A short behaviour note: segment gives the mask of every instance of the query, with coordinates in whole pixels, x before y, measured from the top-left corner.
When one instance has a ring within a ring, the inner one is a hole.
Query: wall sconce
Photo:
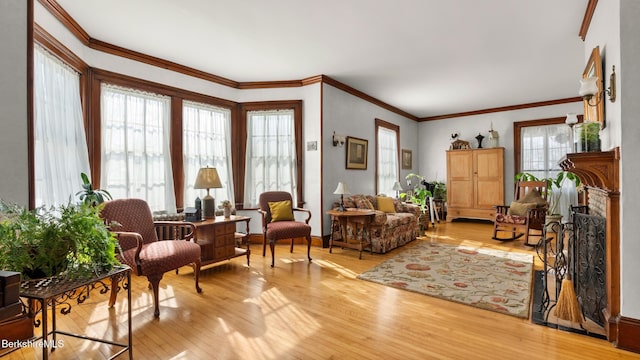
[[[600,102],[602,98],[599,95],[598,81],[598,77],[593,76],[581,80],[581,86],[579,91],[579,95],[586,101],[589,106],[597,106]],[[608,95],[611,102],[614,103],[616,99],[616,81],[615,64],[612,68],[612,73],[610,76],[610,84],[608,88],[604,90]],[[591,103],[591,99],[595,97],[595,103]]]
[[[342,147],[344,144],[346,140],[346,137],[343,135],[337,135],[334,130],[333,137],[333,146],[336,147]]]

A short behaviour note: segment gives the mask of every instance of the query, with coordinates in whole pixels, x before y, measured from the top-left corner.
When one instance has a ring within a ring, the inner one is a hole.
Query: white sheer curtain
[[[571,151],[570,134],[570,127],[564,124],[555,124],[551,125],[547,125],[524,127],[521,132],[521,172],[527,172],[532,174],[539,178],[554,177],[560,171],[559,162],[566,154]]]
[[[194,206],[196,197],[203,198],[207,191],[193,188],[198,171],[202,167],[215,167],[220,178],[223,188],[209,190],[218,205],[222,200],[229,200],[234,203],[234,193],[232,169],[231,142],[231,110],[199,103],[183,101],[183,151],[185,207]]]
[[[35,188],[36,206],[50,206],[64,204],[75,200],[75,193],[81,190],[80,172],[89,173],[89,164],[79,87],[80,78],[79,74],[53,56],[40,46],[36,45],[34,53],[34,123],[35,145],[34,149],[35,165]]]
[[[170,124],[170,97],[104,84],[101,88],[102,167],[101,176],[101,187],[107,189],[114,198],[140,198],[146,200],[153,211],[165,211],[175,214],[176,208],[169,144]]]
[[[258,198],[261,193],[267,191],[286,191],[291,193],[295,207],[297,186],[296,181],[296,146],[294,114],[294,110],[275,110],[271,111],[252,111],[247,113],[247,135],[244,204],[246,208],[258,206]]]
[[[377,166],[378,178],[378,186],[377,193],[389,196],[394,196],[395,192],[393,189],[394,182],[398,181],[399,176],[398,171],[398,154],[397,135],[395,131],[384,127],[378,127],[377,142],[378,162]]]

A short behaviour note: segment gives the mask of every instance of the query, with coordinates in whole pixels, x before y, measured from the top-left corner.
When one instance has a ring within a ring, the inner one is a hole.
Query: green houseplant
[[[81,178],[83,182],[82,186],[82,190],[76,193],[76,196],[78,196],[79,200],[87,204],[95,206],[102,203],[106,200],[111,200],[112,198],[111,194],[107,190],[101,189],[93,189],[93,186],[88,177],[85,173],[81,173]]]
[[[586,122],[584,123],[578,124],[575,126],[576,132],[576,151],[581,152],[589,152],[600,151],[601,147],[599,134],[600,130],[600,123],[596,122]]]
[[[418,205],[422,213],[425,214],[428,208],[428,203],[427,205],[428,198],[432,196],[432,192],[427,189],[426,184],[427,184],[423,176],[414,173],[410,173],[404,178],[410,181],[414,178],[418,180],[418,184],[417,184],[412,191],[405,192],[400,194],[400,198],[405,201]]]
[[[119,264],[115,256],[117,241],[99,215],[101,207],[83,203],[77,205],[71,204],[46,209],[41,207],[31,211],[3,201],[0,204],[0,269],[21,272],[24,279],[30,279],[63,275],[73,278],[88,277],[97,272],[110,270],[113,266]]]
[[[541,179],[530,173],[524,172],[516,174],[514,178],[515,182],[522,181],[545,181],[547,184],[547,199],[549,206],[547,211],[547,215],[559,215],[559,211],[558,207],[560,202],[562,184],[566,179],[573,182],[576,188],[580,185],[580,178],[574,173],[566,171],[560,171],[555,177],[543,178]]]

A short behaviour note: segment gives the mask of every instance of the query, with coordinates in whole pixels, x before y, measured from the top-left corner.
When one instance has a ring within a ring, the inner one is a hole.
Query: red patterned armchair
[[[122,252],[118,257],[121,262],[131,267],[134,274],[147,277],[154,294],[154,316],[159,318],[159,308],[158,295],[159,283],[164,273],[188,265],[192,266],[194,270],[196,291],[200,294],[199,279],[201,250],[199,245],[191,241],[195,231],[195,227],[192,223],[171,221],[154,221],[149,206],[143,199],[119,199],[106,202],[100,214],[107,223],[113,223],[110,228],[117,236]],[[118,293],[113,288],[109,305],[113,307]],[[163,239],[159,242],[158,233],[163,234]]]
[[[270,246],[272,258],[271,267],[274,267],[274,253],[275,241],[283,239],[291,239],[291,252],[293,252],[294,239],[303,237],[306,238],[308,244],[307,249],[308,260],[311,261],[310,253],[311,239],[311,226],[308,224],[311,217],[311,212],[307,209],[297,208],[292,206],[292,198],[291,193],[278,191],[260,193],[259,199],[260,209],[258,210],[262,216],[263,240],[263,256],[266,256],[266,244],[268,240]],[[305,222],[296,221],[294,217],[294,212],[307,212],[307,217]],[[272,213],[272,209],[278,209],[276,213]],[[275,205],[283,205],[278,207]]]

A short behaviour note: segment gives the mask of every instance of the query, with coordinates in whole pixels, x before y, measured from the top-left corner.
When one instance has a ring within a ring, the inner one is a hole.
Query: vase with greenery
[[[575,145],[577,152],[593,152],[601,150],[601,143],[599,135],[600,129],[600,123],[596,122],[585,122],[574,126],[574,136],[576,144]]]
[[[409,185],[414,179],[418,182],[413,189],[403,193],[399,194],[401,200],[414,204],[418,206],[421,212],[419,223],[422,231],[425,227],[426,228],[423,224],[424,218],[425,220],[428,208],[428,198],[432,196],[431,192],[427,187],[428,184],[422,175],[411,173],[405,177]]]
[[[116,257],[117,240],[99,215],[102,206],[93,206],[85,203],[64,205],[50,208],[39,207],[33,211],[0,200],[0,269],[22,273],[24,279],[31,279],[56,276],[64,276],[72,278],[89,277],[95,273],[109,270],[119,263]]]
[[[94,206],[102,203],[106,200],[111,200],[112,198],[111,194],[107,190],[101,189],[93,189],[93,186],[87,175],[85,173],[81,173],[82,185],[82,190],[76,193],[76,194],[81,202]]]

